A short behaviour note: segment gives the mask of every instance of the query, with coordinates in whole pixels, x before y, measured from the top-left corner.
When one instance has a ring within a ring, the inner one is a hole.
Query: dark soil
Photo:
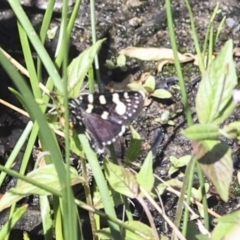
[[[97,35],[98,39],[108,38],[100,53],[101,77],[106,85],[109,81],[122,81],[127,74],[141,71],[150,71],[155,75],[159,85],[170,87],[169,77],[176,77],[174,66],[166,66],[162,73],[157,73],[154,62],[141,62],[134,59],[127,59],[128,72],[123,72],[119,69],[114,70],[109,77],[109,71],[105,66],[105,59],[112,59],[115,63],[118,51],[129,46],[154,47],[162,47],[171,48],[170,43],[163,0],[133,1],[110,0],[101,1],[96,0],[96,7]],[[182,110],[181,97],[176,89],[171,102],[153,100],[149,106],[145,107],[138,119],[133,124],[144,140],[145,152],[152,150],[155,158],[154,167],[156,175],[168,180],[168,170],[170,166],[169,157],[174,156],[178,158],[192,153],[191,143],[180,133],[180,130],[187,127]],[[3,165],[14,147],[22,131],[26,125],[28,119],[1,105],[0,106],[0,160]],[[0,46],[14,58],[24,65],[16,24],[16,18],[5,1],[0,6]],[[240,4],[237,0],[220,1],[220,9],[222,10],[214,24],[216,29],[224,16],[228,19],[228,24],[224,25],[223,31],[217,44],[219,50],[228,39],[234,39],[234,47],[239,47],[240,32],[239,28],[240,18],[239,14]],[[187,9],[182,1],[174,1],[172,9],[179,52],[187,52],[195,54],[194,43],[191,34],[191,29]],[[83,1],[72,37],[71,48],[71,57],[76,56],[91,45],[90,9],[89,1]],[[205,37],[209,22],[217,1],[198,1],[192,0],[191,5],[199,38],[202,43]],[[240,200],[237,182],[233,182],[231,200],[225,204],[214,193],[209,204],[214,210],[221,215],[232,211],[238,207]],[[15,227],[17,234],[22,230],[28,231],[36,239],[41,230],[39,211],[30,208],[27,214]],[[194,113],[195,96],[198,84],[191,84],[195,79],[199,78],[200,72],[191,62],[183,66],[183,72],[188,89],[189,99]],[[5,72],[0,67],[0,77],[1,81],[0,98],[5,100],[15,105],[21,106],[9,91],[7,87],[14,87]],[[23,5],[38,32],[42,19],[43,8],[45,0],[38,0],[39,4],[34,6],[27,4]],[[162,196],[166,213],[169,217],[174,219],[178,199],[174,194],[167,193]],[[162,125],[154,119],[160,118],[162,113],[166,109],[174,109],[178,113],[173,119],[175,126]],[[233,150],[233,158],[235,166],[235,175],[240,167],[239,154],[239,143],[229,139],[227,142]],[[161,216],[152,208],[152,212],[157,227],[160,232],[169,232],[165,228]],[[15,179],[7,179],[6,184],[0,193],[3,193],[15,184]],[[53,25],[59,25],[60,14],[57,10],[52,22]],[[7,210],[0,214],[0,226],[4,224],[6,220]],[[238,120],[240,113],[238,108],[228,121]],[[50,52],[55,49],[54,40],[46,44]],[[21,163],[22,153],[18,158],[14,168],[18,170]],[[144,221],[141,210],[137,208],[134,212]],[[240,67],[240,62],[235,58],[237,71]],[[141,23],[134,22],[134,18],[141,19]],[[125,138],[127,144],[130,134],[126,134]],[[34,202],[30,199],[26,199],[29,204]],[[14,235],[11,239],[17,239]]]

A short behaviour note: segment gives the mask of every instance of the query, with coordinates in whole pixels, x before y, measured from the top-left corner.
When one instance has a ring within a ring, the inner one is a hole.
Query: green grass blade
[[[48,72],[50,76],[54,82],[55,86],[57,87],[60,92],[63,92],[63,87],[61,79],[53,63],[46,50],[42,44],[33,27],[22,8],[19,1],[11,0],[8,1],[16,16],[18,20],[23,27],[31,43],[38,54]]]
[[[92,171],[94,177],[100,192],[106,214],[116,218],[116,214],[114,209],[112,205],[111,199],[109,195],[108,188],[98,160],[96,155],[91,148],[87,139],[85,135],[83,134],[79,134],[78,136],[81,143],[84,151],[87,157],[89,163],[91,167]],[[113,239],[121,239],[119,228],[119,226],[115,224],[110,221],[108,221],[109,226],[111,230],[111,232]]]

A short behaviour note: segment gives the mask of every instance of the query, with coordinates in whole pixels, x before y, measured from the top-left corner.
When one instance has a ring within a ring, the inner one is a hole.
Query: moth
[[[69,100],[70,117],[74,127],[82,129],[90,141],[93,142],[93,146],[97,153],[103,153],[106,146],[111,144],[116,141],[118,136],[122,136],[126,129],[126,126],[130,124],[138,115],[142,109],[144,104],[145,97],[145,93],[141,91],[125,91],[127,92],[110,93],[112,92],[90,94],[82,95],[77,98],[73,98]]]

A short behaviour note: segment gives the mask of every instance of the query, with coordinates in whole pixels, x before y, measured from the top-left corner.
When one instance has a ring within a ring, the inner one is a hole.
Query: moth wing
[[[100,93],[90,94],[81,96],[81,108],[86,110],[87,112],[102,116],[102,118],[116,123],[125,125],[131,123],[133,120],[139,113],[142,110],[145,98],[145,94],[140,91],[129,91],[131,92],[107,93],[102,94]]]
[[[117,124],[109,120],[104,120],[106,119],[101,118],[101,116],[94,114],[84,114],[83,123],[85,127],[85,132],[88,137],[92,140],[95,146],[94,146],[98,151],[99,153],[103,152],[104,147],[111,144],[117,140],[115,139],[119,136],[123,136],[122,135],[125,131],[125,126],[120,124]]]

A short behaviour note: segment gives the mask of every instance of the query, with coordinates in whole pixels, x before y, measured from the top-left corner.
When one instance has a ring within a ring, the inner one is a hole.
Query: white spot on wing
[[[91,113],[94,107],[92,104],[88,104],[88,106],[86,110],[87,113]]]
[[[94,97],[93,99],[93,94],[88,94],[88,101],[89,103],[93,103]]]
[[[100,95],[99,98],[100,105],[101,104],[106,104],[106,97],[105,99],[104,95]]]
[[[75,104],[80,105],[81,104],[81,100],[77,98],[73,101],[75,101]]]
[[[114,93],[112,96],[112,100],[116,105],[115,109],[116,113],[120,115],[124,115],[126,112],[126,107],[124,103],[120,101],[119,96],[119,94],[118,93]]]
[[[101,154],[105,151],[102,149],[98,149],[97,152],[99,154]]]
[[[123,97],[124,95],[124,98],[128,99],[129,97],[128,92],[124,92]]]
[[[120,133],[119,132],[118,136],[122,136],[126,129],[125,126],[122,126]]]
[[[101,116],[101,118],[106,120],[107,118],[108,120],[109,113],[105,111],[104,111]]]

